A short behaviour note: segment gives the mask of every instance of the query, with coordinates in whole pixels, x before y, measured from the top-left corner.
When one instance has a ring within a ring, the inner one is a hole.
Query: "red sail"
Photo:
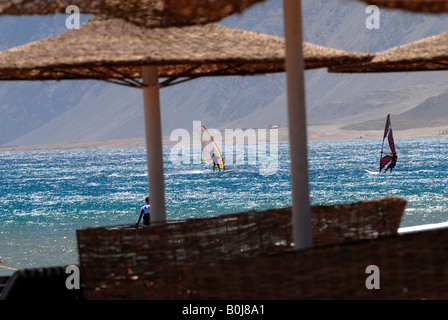
[[[380,163],[380,171],[392,160],[392,156],[387,155],[383,157],[382,156]]]
[[[397,153],[396,152],[391,124],[390,118],[390,114],[388,114],[385,127],[383,139],[383,145],[381,153],[380,167],[380,171],[393,159],[393,155]],[[386,145],[385,141],[387,141]]]
[[[392,128],[390,128],[388,136],[388,139],[389,147],[392,153],[396,153],[394,141],[393,137]]]
[[[388,133],[391,126],[390,121],[390,114],[388,114],[385,127],[383,139],[385,139]]]

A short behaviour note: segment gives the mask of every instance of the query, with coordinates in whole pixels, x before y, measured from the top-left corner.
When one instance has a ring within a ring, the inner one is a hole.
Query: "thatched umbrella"
[[[179,28],[148,29],[130,24],[118,19],[108,19],[97,17],[87,22],[78,30],[72,30],[57,36],[20,46],[0,53],[0,80],[51,80],[74,79],[96,79],[115,82],[133,86],[143,87],[145,101],[149,174],[154,220],[165,221],[165,214],[159,102],[158,100],[159,77],[167,78],[161,85],[171,84],[180,78],[188,79],[209,75],[237,75],[254,74],[284,71],[285,44],[282,38],[254,33],[230,28],[218,25],[194,26]],[[308,68],[322,67],[334,64],[366,60],[372,58],[368,55],[347,52],[304,43],[305,61]]]
[[[97,16],[88,21],[78,30],[72,30],[53,37],[26,44],[0,53],[0,80],[52,80],[75,79],[97,79],[132,86],[143,87],[141,65],[158,66],[158,76],[165,79],[160,85],[165,86],[189,79],[205,76],[248,75],[281,72],[285,72],[285,42],[283,38],[250,32],[214,24],[199,26],[148,29],[130,24],[118,19],[109,19]],[[372,55],[350,52],[304,43],[306,69],[325,67],[340,64],[347,64],[370,60]]]
[[[439,13],[448,12],[448,0],[361,0],[369,4],[374,5],[381,7],[396,9],[403,9],[416,12]]]
[[[176,79],[190,79],[202,76],[263,74],[273,72],[283,72],[285,68],[285,41],[281,38],[239,30],[217,25],[193,26],[180,28],[148,29],[127,23],[120,19],[107,19],[97,17],[87,22],[78,30],[72,30],[60,35],[0,52],[0,80],[52,80],[75,79],[99,79],[143,88],[148,164],[148,176],[152,208],[151,221],[165,221],[165,204],[159,100],[159,86],[175,83]],[[342,51],[309,44],[303,44],[305,67],[310,68],[324,67],[341,63],[352,63],[372,59],[369,55]],[[305,154],[299,154],[293,165],[308,161]],[[291,121],[305,121],[304,117],[297,119],[291,117]],[[159,77],[167,79],[159,84]],[[301,38],[298,46],[302,52]],[[291,145],[296,144],[291,136]],[[297,206],[306,208],[306,204]],[[298,126],[293,122],[292,128]],[[294,92],[295,88],[288,91]]]
[[[395,47],[379,53],[370,61],[358,64],[334,66],[329,68],[329,72],[344,72],[357,73],[380,72],[419,71],[442,70],[448,70],[448,33],[443,33],[438,35],[433,36],[404,45]]]
[[[293,226],[295,249],[312,247],[310,208],[308,179],[305,101],[303,72],[304,68],[302,42],[301,0],[283,0],[286,47],[287,82],[288,92],[288,111],[290,142],[290,152],[296,166],[291,166]],[[81,13],[96,12],[104,13],[130,21],[134,23],[151,27],[158,26],[174,26],[205,23],[211,21],[216,21],[230,14],[241,11],[259,0],[252,0],[132,0],[123,2],[119,0],[96,0],[101,7],[93,5],[81,0],[75,3],[81,7]],[[58,1],[54,0],[16,0],[10,5],[8,0],[0,0],[0,13],[21,15],[26,14],[44,14],[47,7],[53,7],[48,13],[60,12],[66,8],[55,5]],[[92,6],[92,12],[88,10]],[[80,4],[85,2],[85,6]]]
[[[141,26],[154,27],[166,27],[204,24],[218,21],[230,15],[244,11],[248,7],[263,0],[150,0],[73,0],[69,1],[51,0],[0,0],[0,14],[7,15],[34,15],[32,14],[45,15],[59,13],[66,13],[66,9],[68,5],[75,5],[79,8],[80,13],[89,14],[105,14],[110,17],[120,18]]]

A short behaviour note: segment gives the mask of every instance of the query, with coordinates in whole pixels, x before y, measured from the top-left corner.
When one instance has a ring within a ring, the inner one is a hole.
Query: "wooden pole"
[[[289,137],[290,151],[292,210],[292,218],[294,249],[298,250],[312,247],[312,235],[311,212],[309,194],[308,159],[307,146],[306,123],[305,93],[304,80],[304,64],[302,42],[301,5],[301,0],[283,0],[284,12],[284,21],[286,48],[286,77],[287,81],[288,109]]]
[[[144,86],[143,90],[144,104],[144,112],[146,139],[147,160],[148,170],[148,181],[151,210],[151,223],[166,222],[165,193],[163,157],[162,139],[159,92],[158,75],[158,68],[154,66],[142,66],[142,75]]]

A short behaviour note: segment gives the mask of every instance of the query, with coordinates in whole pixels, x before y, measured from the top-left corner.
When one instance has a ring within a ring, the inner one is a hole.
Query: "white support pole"
[[[142,66],[142,76],[144,85],[143,89],[144,105],[144,112],[146,139],[147,160],[148,170],[148,180],[151,209],[151,223],[166,222],[165,195],[163,155],[160,108],[158,76],[158,68],[154,66]]]
[[[307,146],[305,96],[304,75],[304,63],[302,43],[301,6],[301,0],[283,0],[284,12],[284,21],[286,48],[286,70],[288,105],[288,112],[291,176],[292,214],[293,238],[295,250],[303,249],[312,247],[312,235],[311,212],[309,194],[308,159]]]

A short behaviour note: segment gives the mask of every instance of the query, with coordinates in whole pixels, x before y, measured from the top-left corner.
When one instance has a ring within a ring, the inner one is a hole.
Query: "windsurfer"
[[[397,160],[398,157],[396,153],[394,152],[392,155],[391,161],[390,162],[385,171],[385,174],[389,168],[391,173],[396,164]]]
[[[138,226],[141,220],[141,219],[143,215],[143,221],[142,225],[147,227],[150,226],[150,201],[149,197],[146,197],[145,200],[145,205],[141,207],[140,214],[138,221],[135,227],[138,228]]]
[[[219,171],[221,171],[221,169],[219,165],[217,157],[214,152],[214,150],[211,155],[211,158],[213,162],[213,172],[215,172],[215,167],[218,167]]]
[[[213,171],[215,171],[215,167],[218,167],[219,171],[226,169],[224,163],[224,162],[218,147],[213,138],[204,126],[202,126],[201,131],[202,156],[203,161],[207,164],[213,166]]]
[[[397,156],[395,148],[395,143],[394,143],[392,127],[391,128],[390,114],[388,114],[385,127],[383,138],[383,143],[381,151],[381,155],[379,171],[381,173],[383,168],[388,165],[383,173],[386,173],[389,168],[391,173],[396,164],[398,156]]]

